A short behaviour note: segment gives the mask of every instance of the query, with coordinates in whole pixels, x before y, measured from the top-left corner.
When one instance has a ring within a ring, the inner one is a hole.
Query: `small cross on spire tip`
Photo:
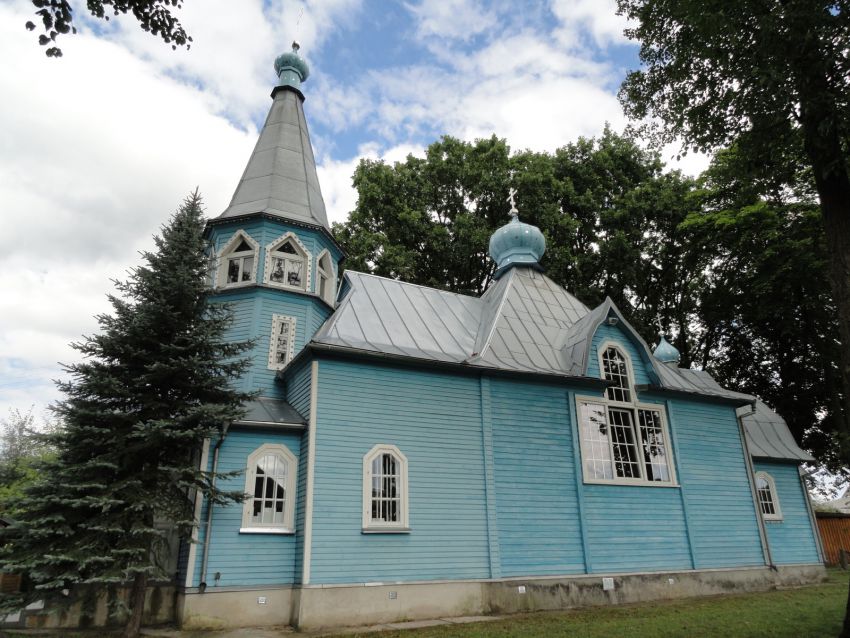
[[[659,311],[656,315],[656,323],[658,327],[658,335],[663,338],[665,335],[661,314]]]
[[[515,201],[516,189],[512,188],[509,190],[509,194],[508,201],[510,202],[511,208],[509,214],[514,220],[518,220],[518,211],[516,207]]]

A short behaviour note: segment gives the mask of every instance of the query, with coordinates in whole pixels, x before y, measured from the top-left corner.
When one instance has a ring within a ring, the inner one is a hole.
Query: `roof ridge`
[[[351,274],[364,277],[369,277],[379,279],[396,283],[401,285],[434,291],[442,294],[451,295],[467,299],[471,299],[479,301],[481,300],[481,296],[468,295],[429,286],[427,286],[389,277],[347,269],[345,275]]]

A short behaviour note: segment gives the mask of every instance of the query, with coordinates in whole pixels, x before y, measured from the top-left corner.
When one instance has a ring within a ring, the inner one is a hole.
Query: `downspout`
[[[211,500],[208,505],[208,507],[205,533],[202,551],[201,580],[199,584],[199,592],[204,593],[207,587],[207,573],[209,553],[209,546],[211,534],[211,528],[213,516],[214,504]],[[210,487],[211,491],[215,489],[216,476],[220,449],[226,437],[229,427],[229,422],[224,427],[221,435],[215,444],[213,452],[212,475]]]
[[[744,452],[748,474],[748,479],[751,490],[751,495],[757,519],[758,527],[761,540],[764,550],[765,561],[771,570],[776,571],[777,567],[774,563],[767,536],[766,528],[759,503],[755,485],[755,473],[746,439],[745,428],[742,420],[744,416],[749,416],[756,413],[755,404],[751,404],[751,413],[742,415],[735,413],[739,424],[739,432]]]

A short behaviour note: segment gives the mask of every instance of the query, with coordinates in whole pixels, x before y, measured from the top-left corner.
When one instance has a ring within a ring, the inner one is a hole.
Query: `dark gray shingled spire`
[[[298,53],[299,45],[294,41],[291,52],[284,53],[275,60],[275,67],[279,81],[272,93],[273,103],[253,152],[228,208],[219,216],[218,220],[250,214],[262,213],[329,229],[327,216],[318,180],[315,161],[303,108],[304,97],[300,89],[301,83],[307,79],[310,70]]]

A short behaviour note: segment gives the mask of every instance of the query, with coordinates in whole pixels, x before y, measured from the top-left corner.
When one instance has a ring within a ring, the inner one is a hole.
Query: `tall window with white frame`
[[[317,261],[317,280],[316,291],[319,297],[331,305],[333,304],[334,289],[333,278],[333,271],[329,252],[326,249],[319,257]]]
[[[277,444],[265,444],[249,455],[246,476],[246,492],[248,497],[244,505],[241,532],[248,533],[276,532],[281,533],[292,533],[294,526],[294,490],[297,461],[295,457],[286,446]]]
[[[268,365],[269,369],[276,370],[280,370],[284,368],[293,357],[296,320],[296,318],[284,315],[274,314],[272,317],[272,323],[270,339]]]
[[[256,268],[256,256],[258,245],[240,230],[233,237],[222,249],[219,261],[220,265],[219,270],[218,285],[224,287],[248,284],[255,280]]]
[[[605,343],[599,349],[600,370],[608,384],[603,399],[577,396],[577,405],[584,480],[590,482],[604,482],[638,484],[674,484],[673,465],[669,455],[666,423],[662,407],[658,405],[639,403],[635,394],[630,360],[623,350],[615,344]]]
[[[755,477],[756,481],[756,492],[760,510],[765,520],[782,520],[782,514],[779,505],[775,483],[772,476],[769,473],[761,471],[756,473]]]
[[[363,531],[406,531],[409,526],[408,508],[407,459],[396,446],[389,445],[377,445],[364,456],[363,517]]]
[[[303,252],[292,239],[287,239],[274,247],[271,253],[269,279],[270,283],[298,289],[305,289],[307,261]]]

